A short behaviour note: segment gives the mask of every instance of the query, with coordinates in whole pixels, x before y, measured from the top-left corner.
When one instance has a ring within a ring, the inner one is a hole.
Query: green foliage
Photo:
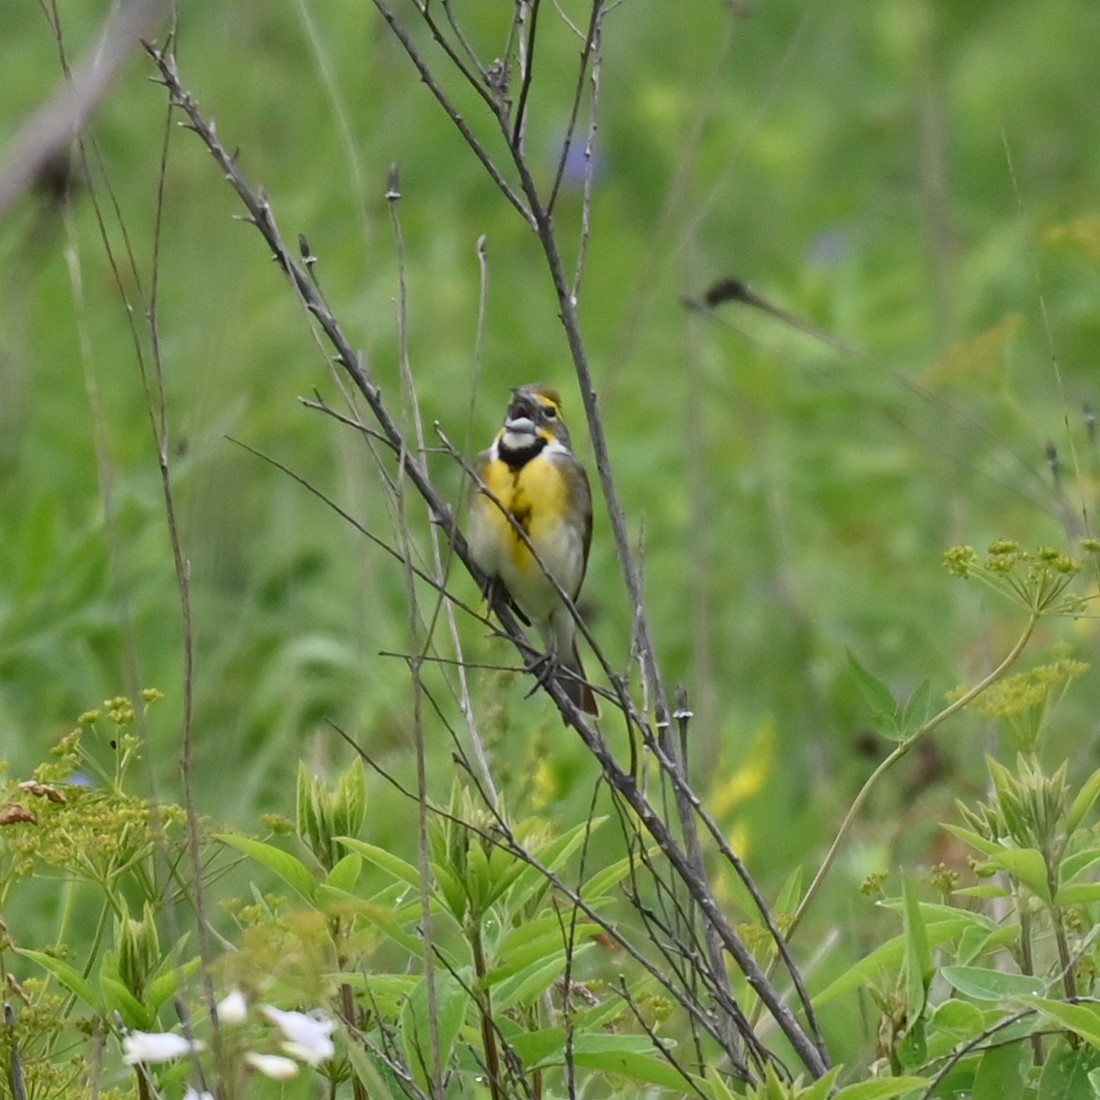
[[[615,5],[607,23],[591,219],[570,168],[555,215],[570,266],[590,221],[580,309],[622,501],[645,556],[647,598],[668,682],[687,681],[693,714],[688,765],[699,797],[759,879],[810,978],[837,1073],[805,1083],[765,1070],[759,1096],[868,1096],[1079,1097],[1096,1091],[1093,928],[1098,918],[1096,672],[1077,659],[1095,646],[1096,508],[1095,378],[1100,115],[1078,108],[1094,72],[1095,0],[948,5],[666,5]],[[413,508],[402,531],[359,436],[298,406],[295,395],[343,396],[284,285],[200,147],[174,128],[155,243],[164,100],[136,58],[97,114],[70,202],[35,193],[0,228],[0,731],[11,776],[0,812],[0,886],[5,972],[24,993],[13,1030],[35,1097],[87,1095],[91,1049],[106,1037],[105,1097],[119,1081],[119,1029],[173,1029],[175,998],[190,999],[199,1037],[215,1038],[199,979],[344,1018],[329,1084],[400,1096],[398,1062],[422,1086],[430,1047],[475,1095],[494,1041],[546,1092],[565,1091],[565,1061],[591,1072],[589,1092],[682,1091],[688,1029],[632,959],[609,953],[589,916],[565,919],[559,877],[568,872],[598,915],[635,936],[638,848],[624,857],[617,829],[587,825],[595,766],[520,675],[475,667],[511,663],[480,625],[460,625],[470,662],[460,698],[478,714],[491,773],[517,818],[497,821],[452,778],[456,682],[444,655],[420,681],[440,712],[417,731],[427,784],[428,851],[400,786],[414,787],[406,667],[410,606],[402,570],[298,484],[228,440],[271,454],[383,540],[431,561],[427,527]],[[406,394],[400,366],[409,363],[421,411],[472,456],[491,436],[507,386],[539,376],[560,386],[581,455],[591,458],[556,313],[534,246],[367,6],[193,6],[180,29],[186,75],[289,235],[308,235],[316,275],[387,395]],[[74,0],[47,9],[17,0],[4,11],[3,140],[61,78],[58,33],[70,60],[97,42],[103,5]],[[552,178],[575,81],[578,39],[544,7],[527,145],[538,178]],[[126,324],[147,310],[155,245],[168,461],[191,603],[192,678],[183,683],[181,593],[165,525],[148,334]],[[615,670],[630,670],[634,624],[599,508],[584,613]],[[39,764],[56,722],[113,684],[165,683],[175,715],[152,722],[125,698],[110,699]],[[682,306],[712,280],[732,273],[826,333],[735,304],[705,315]],[[199,809],[229,823],[190,851],[175,793],[185,723]],[[219,1073],[230,1089],[273,1093],[239,1059],[282,1049],[253,1017]],[[470,47],[499,57],[511,7],[466,5]],[[358,759],[342,770],[329,722],[341,722],[400,782],[371,787]],[[986,683],[991,654],[1008,654],[1023,611],[1041,662]],[[191,903],[201,882],[209,909],[196,918],[234,946],[210,970],[198,962]],[[775,949],[741,888],[727,883],[729,906],[764,961]],[[261,838],[238,831],[286,804],[297,784],[296,818]],[[400,166],[401,259],[383,196],[389,164]],[[462,516],[463,474],[433,452],[432,473]],[[693,1082],[705,1095],[751,1095],[712,1065]],[[473,127],[485,116],[477,94],[446,84]],[[975,854],[967,865],[935,826],[961,798],[950,836]],[[946,565],[969,583],[948,586],[929,563],[960,538]],[[175,1100],[183,1063],[155,1078]],[[817,878],[806,874],[845,819]],[[441,956],[429,982],[426,929]],[[487,275],[482,325],[479,240]]]

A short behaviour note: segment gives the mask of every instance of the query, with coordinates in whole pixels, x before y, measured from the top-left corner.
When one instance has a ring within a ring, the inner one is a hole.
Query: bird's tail
[[[600,711],[593,690],[589,684],[580,658],[575,639],[574,638],[568,658],[561,660],[565,673],[557,678],[564,691],[579,709],[598,718]]]

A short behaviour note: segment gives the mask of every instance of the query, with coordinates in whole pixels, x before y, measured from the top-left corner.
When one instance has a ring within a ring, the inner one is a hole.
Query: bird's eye
[[[543,406],[543,413],[547,420],[553,420],[557,419],[557,409],[551,405]]]

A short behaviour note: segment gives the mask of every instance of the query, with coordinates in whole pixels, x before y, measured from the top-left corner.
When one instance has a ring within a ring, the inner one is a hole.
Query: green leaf
[[[833,1094],[837,1080],[843,1067],[837,1065],[826,1074],[798,1093],[798,1100],[828,1100]]]
[[[1076,830],[1093,806],[1100,794],[1100,769],[1096,769],[1089,777],[1082,786],[1067,812],[1066,821],[1066,833],[1072,833]]]
[[[1049,1054],[1039,1081],[1038,1096],[1043,1100],[1092,1100],[1093,1094],[1090,1075],[1098,1069],[1098,1052],[1087,1048],[1072,1048],[1067,1045],[1061,1045]]]
[[[1040,1014],[1060,1027],[1069,1030],[1096,1048],[1100,1048],[1100,1006],[1093,1004],[1068,1004],[1064,1002],[1033,996],[1023,998],[1023,1003],[1035,1008]]]
[[[859,688],[871,710],[871,721],[882,734],[893,740],[903,740],[904,736],[898,735],[897,720],[899,711],[897,702],[890,688],[870,672],[856,657],[849,648],[847,654],[849,665]]]
[[[585,1034],[575,1036],[573,1059],[578,1066],[617,1076],[624,1076],[636,1081],[668,1089],[679,1095],[684,1095],[691,1090],[690,1081],[703,1084],[698,1078],[687,1077],[662,1056],[652,1052],[652,1041],[643,1036]],[[644,1053],[635,1049],[640,1038],[648,1048]]]
[[[1062,882],[1069,882],[1100,862],[1100,848],[1089,848],[1077,852],[1065,858],[1060,864],[1059,871]]]
[[[507,907],[515,914],[524,909],[532,899],[548,888],[549,883],[542,868],[557,872],[567,860],[607,818],[594,818],[591,823],[582,822],[535,853],[540,868],[517,861],[516,872],[506,886],[511,889]],[[593,889],[591,882],[585,886],[585,891]],[[610,883],[605,886],[597,884],[602,893]],[[494,892],[491,901],[499,897],[499,892]],[[618,881],[619,876],[612,881]]]
[[[1094,882],[1092,883],[1072,883],[1059,889],[1054,898],[1054,904],[1062,907],[1087,904],[1100,900],[1100,883]]]
[[[977,1006],[958,998],[951,998],[936,1006],[929,1025],[937,1031],[951,1033],[956,1039],[971,1038],[981,1033],[987,1027],[985,1016]]]
[[[540,965],[533,965],[515,975],[498,986],[493,998],[493,1007],[498,1010],[507,1010],[516,1006],[525,1007],[530,1005],[546,990],[552,986],[565,969],[568,953],[563,949],[553,954]],[[574,959],[580,958],[591,948],[592,944],[583,944],[575,947],[572,954]]]
[[[33,961],[51,974],[66,988],[97,1013],[104,1014],[105,1009],[102,999],[89,981],[68,964],[45,953],[27,949],[15,948],[16,953]]]
[[[550,915],[513,930],[503,939],[494,952],[495,958],[501,960],[501,964],[490,969],[485,978],[485,984],[490,988],[510,977],[528,965],[564,948],[563,937],[569,931],[562,929],[557,915]],[[575,945],[594,938],[601,933],[600,926],[584,920],[573,929],[572,940]]]
[[[1003,972],[975,966],[944,966],[940,972],[943,978],[958,992],[979,1001],[999,1002],[1016,997],[1039,994],[1046,984],[1037,977]]]
[[[202,964],[201,958],[193,958],[154,977],[147,983],[144,994],[144,1003],[155,1016],[163,1005],[176,994],[186,979],[198,971]]]
[[[907,1017],[911,1026],[923,1016],[926,1004],[927,993],[934,971],[930,947],[916,892],[908,876],[903,879],[904,931],[906,949],[906,1001]]]
[[[1023,1096],[1024,1078],[1022,1059],[1026,1051],[1025,1045],[1017,1043],[1008,1043],[991,1047],[984,1052],[978,1065],[969,1100],[1018,1100]]]
[[[886,1100],[920,1088],[926,1088],[930,1079],[923,1077],[905,1076],[863,1082],[843,1088],[835,1095],[835,1100]]]
[[[351,851],[357,853],[394,877],[419,890],[421,883],[420,873],[415,867],[384,849],[352,837],[338,836],[335,840]]]
[[[1012,890],[992,882],[987,882],[980,885],[959,888],[951,892],[952,896],[971,897],[982,899],[1004,898],[1012,896]]]
[[[349,853],[340,859],[326,876],[323,884],[337,890],[348,892],[352,891],[362,870],[362,857],[355,853]]]
[[[391,906],[368,903],[363,904],[357,911],[366,921],[375,926],[388,938],[405,948],[414,958],[422,959],[424,952],[424,941],[422,935],[410,931],[400,915],[410,907],[398,910]],[[411,909],[415,916],[407,923],[411,924],[420,919],[422,909],[418,901]]]
[[[1012,875],[1039,897],[1048,902],[1052,901],[1049,889],[1046,864],[1041,852],[1033,848],[1003,849],[988,858],[987,863]]]
[[[400,1040],[404,1048],[406,1062],[421,1087],[428,1091],[428,1072],[434,1063],[432,1051],[432,1030],[430,1020],[429,986],[426,979],[421,979],[414,988],[401,1011]],[[465,1019],[471,999],[466,989],[471,978],[468,973],[464,975],[464,981],[437,968],[434,983],[434,996],[439,1042],[439,1059],[444,1068],[448,1065],[455,1042]]]
[[[583,898],[591,906],[604,896],[636,867],[638,863],[638,856],[629,856],[615,862],[593,875],[583,886],[581,892]]]
[[[300,860],[279,848],[250,837],[233,834],[216,834],[216,839],[248,856],[267,868],[308,901],[312,901],[318,885],[318,880],[311,870]]]
[[[820,1009],[824,1004],[838,996],[863,987],[884,972],[898,970],[905,956],[906,942],[904,936],[898,936],[881,945],[811,998],[815,1009]],[[921,908],[930,947],[937,947],[952,940],[974,924],[995,928],[995,924],[979,914],[972,914],[950,909],[938,911],[939,907],[922,902]]]
[[[899,724],[899,732],[907,736],[924,726],[933,715],[935,709],[930,681],[926,678],[917,687],[906,702],[902,711]]]
[[[345,1049],[345,1053],[358,1080],[365,1088],[366,1094],[374,1100],[395,1100],[395,1096],[386,1085],[382,1076],[364,1047],[357,1043],[347,1043]]]
[[[985,855],[992,855],[1003,851],[1002,846],[996,842],[988,839],[973,831],[957,825],[945,824],[944,828],[953,835]]]
[[[121,981],[104,973],[100,977],[100,986],[104,996],[104,1004],[109,1012],[118,1012],[127,1028],[145,1031],[152,1031],[156,1029],[156,1015],[143,1005]]]

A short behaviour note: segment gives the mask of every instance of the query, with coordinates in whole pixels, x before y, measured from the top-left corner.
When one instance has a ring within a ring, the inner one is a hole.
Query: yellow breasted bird
[[[541,631],[550,657],[563,670],[556,678],[577,707],[593,715],[600,713],[592,690],[586,680],[576,644],[576,622],[549,577],[575,602],[584,577],[592,535],[592,498],[586,471],[572,451],[558,392],[541,383],[514,388],[505,419],[490,448],[478,456],[476,473],[492,495],[482,491],[473,500],[468,543],[474,560],[493,582],[501,583],[515,604]],[[530,548],[517,530],[517,526],[526,534]]]

